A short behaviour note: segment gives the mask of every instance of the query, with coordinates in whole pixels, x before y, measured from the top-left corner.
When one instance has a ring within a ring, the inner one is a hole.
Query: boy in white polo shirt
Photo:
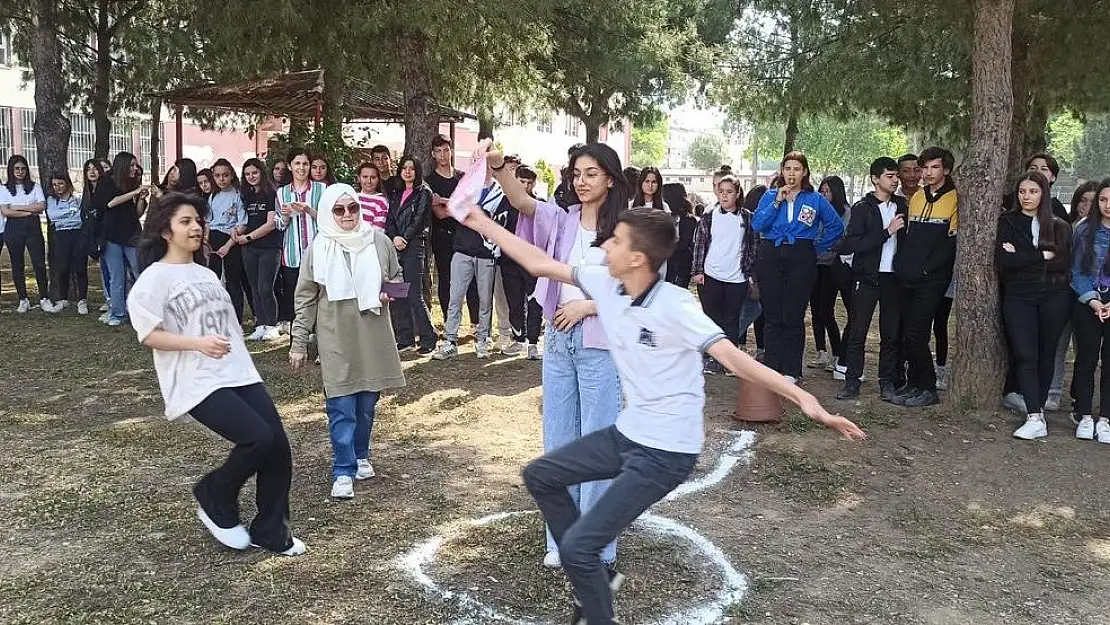
[[[563,568],[577,596],[573,623],[595,625],[614,624],[611,591],[621,576],[605,568],[599,558],[600,551],[651,506],[684,481],[693,470],[704,441],[702,355],[707,353],[744,380],[767,387],[800,406],[808,416],[854,440],[866,436],[852,421],[827,413],[814,397],[738,349],[702,311],[690,292],[660,280],[657,271],[676,246],[673,222],[662,210],[630,209],[620,215],[613,237],[603,244],[609,266],[571,268],[499,227],[479,208],[471,206],[465,224],[491,240],[530,273],[577,286],[596,304],[627,402],[614,425],[585,436],[528,464],[523,472],[524,482],[536,501],[559,547]],[[607,492],[587,513],[580,515],[567,488],[575,484],[613,478]]]

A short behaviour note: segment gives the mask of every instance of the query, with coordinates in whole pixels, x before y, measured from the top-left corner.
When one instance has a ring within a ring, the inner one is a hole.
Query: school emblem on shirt
[[[807,226],[812,226],[816,218],[816,210],[812,207],[808,205],[803,205],[799,213],[797,220],[803,223]]]
[[[658,346],[657,345],[653,332],[646,328],[641,327],[638,340],[639,344],[654,348]]]

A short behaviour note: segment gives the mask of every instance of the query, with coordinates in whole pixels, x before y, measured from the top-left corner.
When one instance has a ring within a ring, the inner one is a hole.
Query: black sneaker
[[[606,566],[609,582],[609,587],[612,597],[618,592],[626,579],[624,575],[615,570],[614,565],[608,564]],[[571,622],[572,625],[588,625],[586,618],[583,615],[579,599],[572,592],[572,596],[574,611]]]
[[[836,394],[836,398],[840,400],[847,400],[856,399],[859,397],[861,384],[859,380],[850,379],[846,379],[842,387]]]
[[[928,390],[923,390],[911,397],[906,398],[904,405],[907,407],[923,407],[935,405],[939,403],[939,399],[936,391]]]
[[[397,352],[403,352],[414,347],[414,344],[410,343],[397,343]]]
[[[895,393],[891,400],[892,405],[905,406],[908,400],[914,397],[919,393],[918,389],[912,388],[907,386],[895,392]]]
[[[890,403],[897,392],[894,384],[887,381],[880,381],[880,398],[882,401]]]
[[[430,354],[435,351],[436,346],[433,344],[431,345],[421,345],[418,350],[419,355],[426,355]]]

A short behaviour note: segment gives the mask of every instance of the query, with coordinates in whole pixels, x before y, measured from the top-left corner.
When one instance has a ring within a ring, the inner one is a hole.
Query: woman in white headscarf
[[[374,471],[369,458],[371,433],[376,405],[382,390],[405,385],[389,314],[389,297],[383,293],[382,282],[401,282],[402,273],[393,244],[383,232],[362,219],[357,192],[347,184],[334,184],[325,190],[319,203],[318,234],[305,252],[295,293],[295,320],[292,327],[291,365],[296,371],[305,365],[310,332],[316,331],[333,452],[333,477],[332,498],[353,499],[353,480],[374,477]]]

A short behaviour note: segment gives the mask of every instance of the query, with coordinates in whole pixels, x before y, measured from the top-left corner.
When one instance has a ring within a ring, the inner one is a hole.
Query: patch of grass
[[[852,477],[847,473],[813,461],[792,450],[778,449],[767,449],[757,456],[758,471],[762,481],[778,489],[788,498],[799,502],[811,504],[826,504],[835,502],[845,493],[847,485],[852,481]]]

